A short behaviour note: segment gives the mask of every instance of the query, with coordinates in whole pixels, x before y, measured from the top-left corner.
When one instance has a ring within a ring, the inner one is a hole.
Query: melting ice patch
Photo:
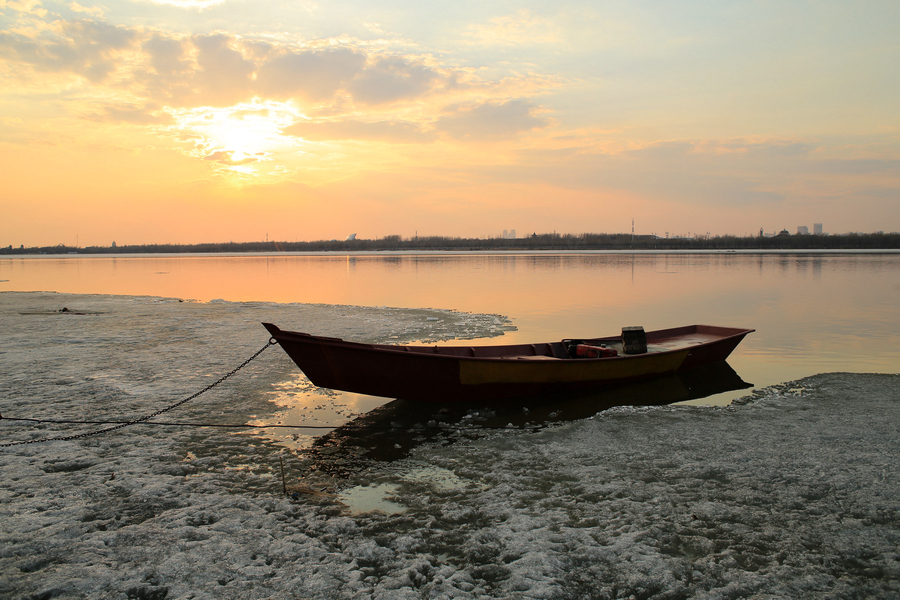
[[[760,391],[729,408],[675,406],[647,409],[618,409],[541,430],[472,430],[425,439],[393,463],[335,452],[319,463],[257,434],[234,434],[225,429],[138,425],[107,436],[0,449],[0,598],[182,598],[658,598],[892,598],[900,594],[900,460],[895,446],[900,412],[899,376],[828,374]],[[45,418],[132,418],[174,402],[233,368],[267,340],[259,321],[341,337],[383,342],[396,334],[411,339],[490,329],[494,317],[395,309],[228,303],[202,304],[160,299],[0,293],[0,413]],[[275,348],[221,387],[165,417],[173,421],[239,422],[278,414],[271,392],[296,375],[294,365]],[[1,442],[65,434],[94,427],[0,421]],[[404,510],[350,512],[340,495],[358,486],[381,491]],[[82,315],[52,313],[61,306],[81,309]],[[321,471],[324,465],[347,471],[337,478]],[[442,322],[446,331],[418,329]]]

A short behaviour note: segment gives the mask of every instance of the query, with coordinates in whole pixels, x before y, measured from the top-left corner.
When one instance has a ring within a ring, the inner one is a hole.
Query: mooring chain
[[[147,421],[164,413],[174,409],[194,399],[222,383],[247,365],[259,356],[269,347],[277,343],[273,337],[261,348],[250,357],[234,369],[203,389],[176,403],[153,413],[134,420],[104,429],[61,437],[45,438],[0,444],[0,447],[8,447],[27,444],[54,441],[68,441],[107,433]],[[0,419],[4,418],[0,414]]]

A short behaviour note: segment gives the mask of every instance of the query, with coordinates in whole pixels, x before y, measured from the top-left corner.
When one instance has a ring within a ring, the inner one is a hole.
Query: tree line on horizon
[[[865,234],[856,233],[837,235],[780,235],[772,237],[726,236],[687,238],[662,238],[650,235],[614,234],[539,234],[518,238],[470,238],[431,236],[404,238],[399,235],[391,235],[375,239],[326,240],[304,242],[242,242],[183,244],[150,244],[72,247],[63,245],[40,247],[0,247],[0,254],[121,254],[198,253],[295,252],[411,251],[468,251],[491,250],[505,251],[550,250],[568,251],[587,250],[778,250],[806,250],[811,249],[834,250],[900,249],[900,233],[879,233]]]

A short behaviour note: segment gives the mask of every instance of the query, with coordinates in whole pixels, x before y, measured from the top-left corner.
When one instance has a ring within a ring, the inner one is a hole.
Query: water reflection
[[[426,443],[451,443],[469,435],[480,435],[489,430],[512,428],[538,429],[549,424],[588,418],[610,408],[622,406],[655,406],[699,399],[724,392],[750,388],[752,384],[745,382],[726,362],[712,365],[648,381],[614,387],[598,392],[533,397],[514,401],[448,404],[395,400],[383,405],[316,439],[312,446],[300,452],[318,472],[341,476],[360,468],[368,461],[393,461],[407,457],[414,448]]]

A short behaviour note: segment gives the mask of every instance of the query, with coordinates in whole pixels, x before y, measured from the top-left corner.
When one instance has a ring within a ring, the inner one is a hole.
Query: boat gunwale
[[[277,334],[285,335],[287,341],[310,344],[321,344],[333,347],[345,347],[357,350],[384,353],[400,356],[430,357],[443,360],[490,362],[535,358],[542,358],[563,363],[607,362],[637,359],[652,355],[656,356],[698,348],[752,334],[756,330],[697,324],[645,332],[651,347],[651,338],[659,340],[674,340],[687,335],[666,337],[661,334],[692,329],[696,331],[700,328],[719,330],[726,330],[732,333],[690,345],[661,349],[638,354],[622,354],[615,356],[588,358],[556,357],[547,355],[519,353],[512,352],[493,356],[469,356],[438,351],[449,348],[469,349],[480,348],[503,349],[525,349],[540,345],[562,344],[564,340],[531,344],[488,345],[482,346],[455,346],[392,344],[378,344],[351,341],[340,338],[316,335],[303,332],[283,330],[270,323],[262,323],[280,344]],[[618,343],[619,339],[616,335],[600,338],[577,338],[580,342]]]

